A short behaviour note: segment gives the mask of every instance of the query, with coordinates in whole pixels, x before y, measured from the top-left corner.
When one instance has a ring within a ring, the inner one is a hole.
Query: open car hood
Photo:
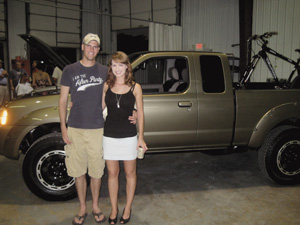
[[[46,43],[39,39],[34,36],[27,34],[19,34],[19,36],[27,42],[27,43],[36,48],[41,52],[47,56],[52,62],[62,70],[67,65],[71,63],[69,62],[68,61],[68,60],[60,56]]]

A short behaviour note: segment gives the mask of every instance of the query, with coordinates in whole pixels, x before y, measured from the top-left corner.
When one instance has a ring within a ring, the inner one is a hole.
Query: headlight
[[[8,116],[7,110],[3,110],[1,113],[0,117],[0,121],[1,125],[6,125],[7,121],[7,114]]]

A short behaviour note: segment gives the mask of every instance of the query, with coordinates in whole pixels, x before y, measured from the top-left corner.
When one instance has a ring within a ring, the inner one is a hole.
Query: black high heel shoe
[[[113,224],[111,223],[116,224],[117,224],[117,222],[119,210],[117,210],[117,214],[115,218],[113,219],[111,219],[110,216],[108,220],[109,224]]]
[[[130,214],[128,219],[124,219],[123,217],[125,209],[124,207],[122,218],[121,216],[120,221],[121,224],[125,224],[129,222],[131,217],[131,208],[130,210]]]

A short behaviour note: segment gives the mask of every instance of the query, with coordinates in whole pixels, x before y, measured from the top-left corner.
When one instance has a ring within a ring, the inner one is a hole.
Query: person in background
[[[65,161],[68,175],[75,178],[75,183],[78,195],[80,206],[77,216],[73,219],[72,224],[83,224],[87,215],[86,197],[87,185],[86,176],[87,170],[90,177],[90,184],[92,196],[92,213],[96,222],[99,223],[104,222],[106,218],[99,207],[99,199],[101,182],[101,178],[104,172],[105,164],[103,157],[102,141],[104,122],[102,111],[102,94],[103,84],[106,79],[107,73],[107,67],[96,62],[96,57],[100,49],[100,40],[97,34],[88,33],[84,38],[81,47],[83,54],[82,59],[78,62],[69,65],[64,68],[61,80],[61,87],[59,103],[59,111],[61,126],[62,138],[66,144],[65,148],[66,156]],[[66,124],[69,91],[71,93],[72,105],[68,119],[68,129]]]
[[[52,83],[49,74],[46,72],[44,72],[45,68],[44,64],[40,62],[38,62],[37,66],[36,64],[37,72],[33,73],[32,78],[32,84],[33,88],[43,88],[48,86],[52,86]]]
[[[16,88],[17,97],[23,96],[29,94],[33,91],[33,89],[31,85],[28,77],[24,74],[23,73],[20,77],[20,80]]]
[[[9,93],[9,92],[8,85],[9,87],[8,79],[8,75],[7,71],[3,69],[3,62],[0,58],[0,106],[3,105],[10,100]]]
[[[38,72],[37,66],[39,62],[38,60],[34,60],[32,63],[31,74]]]
[[[19,83],[21,74],[25,74],[30,80],[30,78],[27,73],[22,67],[22,62],[20,61],[15,61],[14,66],[14,68],[10,71],[9,75],[10,85],[11,91],[13,92],[13,96],[11,97],[15,98],[17,95],[15,89]]]
[[[53,71],[52,77],[55,85],[59,88],[60,88],[61,84],[60,84],[61,82],[62,72],[60,68],[56,66]]]
[[[148,149],[144,140],[144,116],[142,90],[141,86],[133,81],[132,68],[127,55],[123,52],[115,52],[110,60],[107,80],[104,85],[102,99],[102,106],[103,110],[107,107],[107,115],[104,128],[103,145],[104,153],[104,157],[108,171],[108,182],[109,194],[112,208],[108,223],[116,225],[118,217],[118,201],[119,179],[120,166],[118,161],[123,161],[126,178],[126,195],[127,193],[126,204],[120,219],[121,225],[129,222],[131,215],[131,209],[135,192],[137,179],[136,172],[136,165],[137,151],[139,147],[143,147],[144,153]],[[131,123],[127,119],[131,114],[134,109],[135,103],[137,108],[137,114],[139,133],[138,138],[136,125]]]

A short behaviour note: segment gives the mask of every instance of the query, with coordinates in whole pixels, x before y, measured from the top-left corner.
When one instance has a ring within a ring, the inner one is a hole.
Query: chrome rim
[[[293,140],[284,144],[280,149],[277,156],[277,165],[280,171],[284,174],[289,176],[293,176],[299,174],[300,172],[300,141],[298,140]]]
[[[69,188],[74,185],[75,181],[75,179],[67,175],[67,170],[65,164],[65,152],[61,150],[55,150],[48,152],[41,157],[38,162],[36,167],[36,171],[37,177],[40,183],[45,187],[50,190],[65,190]]]

